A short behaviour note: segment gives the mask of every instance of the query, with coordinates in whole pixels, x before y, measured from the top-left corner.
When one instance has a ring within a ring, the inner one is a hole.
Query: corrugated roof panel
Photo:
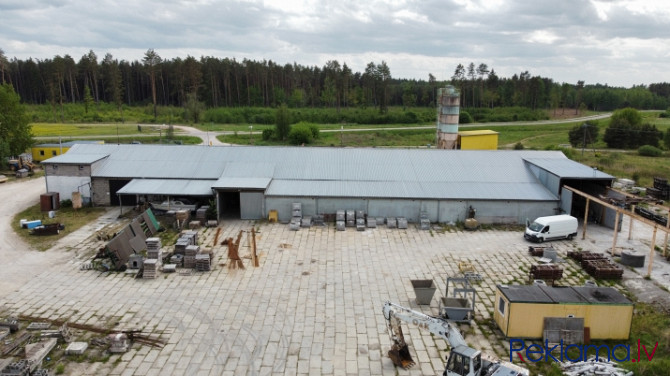
[[[236,177],[222,177],[212,184],[212,188],[221,189],[266,189],[270,183],[271,178]]]
[[[275,165],[273,163],[259,162],[230,162],[226,163],[225,167],[222,173],[222,176],[229,177],[246,177],[250,178],[257,177],[271,178],[274,174]]]
[[[542,158],[526,157],[524,160],[558,176],[564,178],[579,178],[602,179],[615,179],[615,177],[598,170],[566,158],[562,159],[550,158]]]
[[[168,195],[207,196],[212,194],[211,186],[216,182],[212,180],[193,180],[171,179],[133,179],[116,193],[121,194],[145,194]]]
[[[109,154],[74,154],[66,153],[59,156],[53,157],[41,162],[41,164],[91,164],[98,161],[108,157]]]

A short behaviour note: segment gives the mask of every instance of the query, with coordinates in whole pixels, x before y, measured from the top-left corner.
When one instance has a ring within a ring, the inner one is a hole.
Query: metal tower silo
[[[458,137],[459,109],[460,105],[460,93],[453,85],[448,85],[444,88],[438,89],[438,106],[437,129],[437,147],[440,149],[456,149],[457,145]]]

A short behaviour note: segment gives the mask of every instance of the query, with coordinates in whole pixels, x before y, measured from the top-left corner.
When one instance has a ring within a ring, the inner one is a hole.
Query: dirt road
[[[40,274],[50,265],[69,256],[59,252],[41,252],[33,250],[13,231],[11,224],[14,214],[32,205],[39,203],[40,195],[46,191],[45,180],[44,177],[1,184],[0,185],[0,259],[2,263],[0,267],[0,296],[5,296],[25,284],[34,276]]]

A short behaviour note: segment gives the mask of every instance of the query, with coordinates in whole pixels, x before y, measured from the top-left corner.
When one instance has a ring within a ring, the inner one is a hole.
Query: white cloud
[[[68,54],[77,60],[91,49],[100,57],[109,52],[119,59],[140,60],[147,49],[153,48],[164,58],[207,55],[223,58],[270,60],[283,64],[322,65],[330,59],[346,63],[355,71],[362,71],[368,62],[386,60],[394,77],[426,79],[430,72],[440,79],[448,79],[458,63],[483,62],[505,77],[524,71],[567,82],[584,79],[588,82],[627,86],[634,84],[670,81],[666,70],[670,40],[670,1],[595,0],[585,2],[578,0],[536,0],[532,2],[517,0],[374,0],[366,2],[347,0],[142,0],[100,0],[94,8],[85,0],[7,0],[0,3],[0,46],[8,57],[43,59]]]

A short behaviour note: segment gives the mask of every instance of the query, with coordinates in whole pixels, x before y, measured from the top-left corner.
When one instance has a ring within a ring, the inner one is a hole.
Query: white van
[[[576,218],[566,214],[558,215],[542,217],[537,218],[534,222],[530,223],[527,222],[524,238],[528,240],[540,243],[546,240],[561,239],[571,239],[578,234],[577,233],[578,222]]]

